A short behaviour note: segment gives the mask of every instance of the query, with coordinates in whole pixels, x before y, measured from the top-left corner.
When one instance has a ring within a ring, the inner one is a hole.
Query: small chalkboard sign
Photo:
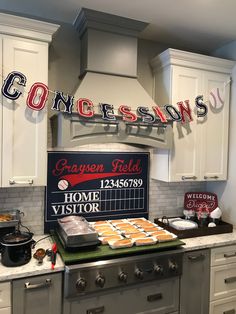
[[[70,215],[80,215],[84,217],[88,220],[98,220],[134,217],[148,217],[148,185],[149,163],[149,153],[141,153],[137,152],[133,153],[87,152],[48,152],[48,172],[46,194],[45,219],[45,233],[57,226],[57,219]]]

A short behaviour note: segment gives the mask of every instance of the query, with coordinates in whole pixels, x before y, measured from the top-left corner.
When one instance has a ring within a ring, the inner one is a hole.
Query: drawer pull
[[[17,181],[13,180],[9,180],[9,184],[11,185],[20,184],[18,185],[23,185],[27,184],[32,185],[33,183],[33,179],[29,179],[31,180],[19,181],[21,180]]]
[[[103,306],[95,308],[91,309],[88,309],[86,312],[86,314],[97,314],[104,313],[105,309],[105,307]]]
[[[51,286],[51,279],[46,279],[44,283],[34,284],[29,283],[31,282],[26,282],[25,285],[25,289],[32,289],[43,288]]]
[[[235,309],[231,309],[231,310],[224,311],[223,314],[235,314],[235,312],[236,314]]]
[[[198,255],[194,255],[196,256],[190,255],[189,254],[188,259],[192,261],[200,260],[205,258],[205,255],[204,254],[200,254]]]
[[[195,176],[182,176],[182,180],[191,180],[191,179],[195,180],[198,178]]]
[[[232,253],[225,253],[224,256],[225,258],[236,257],[236,252]]]
[[[215,175],[216,176],[204,176],[204,179],[218,179],[219,177]]]
[[[224,281],[226,284],[236,282],[236,277],[231,277],[224,279]]]
[[[153,295],[148,295],[147,297],[147,301],[150,302],[152,302],[157,301],[162,299],[162,293],[158,293]]]

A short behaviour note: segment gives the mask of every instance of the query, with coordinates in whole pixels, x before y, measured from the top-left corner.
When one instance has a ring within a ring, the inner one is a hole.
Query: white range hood
[[[81,98],[89,99],[93,104],[96,115],[92,118],[84,118],[80,116],[75,112],[71,114],[61,112],[52,118],[53,142],[53,146],[68,148],[86,144],[115,142],[124,143],[137,144],[154,147],[165,148],[170,148],[172,143],[172,128],[171,123],[163,124],[158,120],[152,124],[142,123],[141,117],[135,122],[125,122],[119,114],[118,109],[120,105],[126,105],[132,108],[133,113],[140,106],[148,107],[152,112],[152,106],[156,105],[154,101],[137,80],[137,53],[138,35],[147,25],[146,23],[87,9],[82,9],[74,23],[74,27],[78,31],[81,43],[81,68],[80,75],[81,81],[77,89],[74,94],[75,101]],[[103,121],[99,115],[99,109],[101,103],[112,105],[116,116],[116,121]]]

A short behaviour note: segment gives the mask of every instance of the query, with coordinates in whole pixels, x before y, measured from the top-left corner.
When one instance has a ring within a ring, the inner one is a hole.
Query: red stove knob
[[[177,271],[178,267],[178,266],[175,262],[171,261],[169,261],[169,269],[174,272]]]
[[[128,273],[126,273],[122,271],[122,272],[119,273],[118,278],[121,282],[127,282],[128,275],[126,274]]]
[[[87,283],[85,279],[83,278],[79,278],[76,282],[76,288],[79,292],[83,292],[85,289],[87,285]]]
[[[158,265],[156,265],[155,267],[154,265],[154,270],[155,274],[159,275],[163,275],[164,270],[162,266]]]
[[[135,274],[136,278],[140,279],[141,281],[144,277],[144,275],[142,270],[138,268],[135,270]]]
[[[105,277],[101,275],[99,275],[96,277],[95,284],[101,288],[103,288],[105,284]]]

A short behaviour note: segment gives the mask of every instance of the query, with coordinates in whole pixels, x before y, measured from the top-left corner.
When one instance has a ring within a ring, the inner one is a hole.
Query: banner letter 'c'
[[[11,89],[13,85],[15,80],[18,80],[17,84],[22,86],[26,86],[26,82],[27,80],[25,75],[20,72],[16,71],[12,71],[14,72],[9,73],[5,80],[4,79],[4,83],[2,87],[2,95],[9,99],[14,100],[18,99],[22,93],[23,92],[18,91],[17,89],[13,88],[12,92]]]

